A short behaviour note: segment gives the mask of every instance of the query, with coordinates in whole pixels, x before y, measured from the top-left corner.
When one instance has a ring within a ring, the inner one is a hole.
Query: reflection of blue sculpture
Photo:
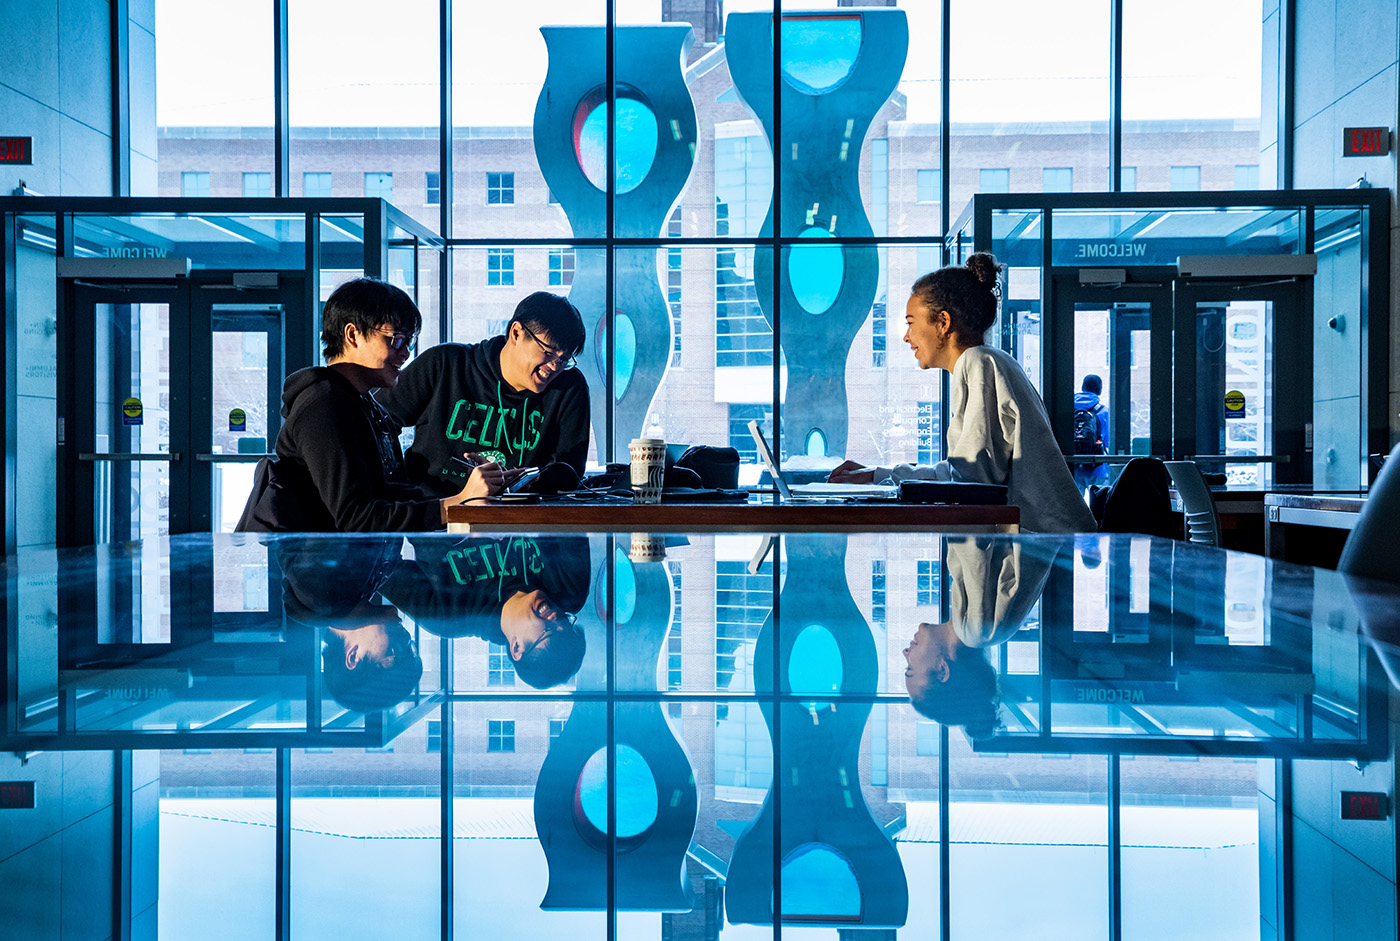
[[[615,29],[616,98],[614,232],[607,233],[606,155],[607,115],[605,28],[601,27],[543,27],[550,65],[535,112],[534,139],[540,170],[566,213],[576,237],[657,238],[692,171],[698,124],[680,64],[694,37],[688,24],[653,25]],[[595,437],[603,458],[609,404],[614,404],[615,452],[625,452],[627,441],[640,433],[670,358],[671,313],[660,283],[656,247],[620,246],[614,250],[615,303],[610,330],[606,307],[606,252],[580,248],[569,297],[583,315],[590,342],[578,362],[589,381]],[[606,402],[607,343],[615,343],[614,403]]]
[[[576,701],[564,728],[551,745],[537,780],[534,802],[535,824],[550,870],[542,909],[599,910],[607,908],[607,711],[614,709],[616,786],[615,839],[616,907],[625,910],[689,912],[694,900],[685,877],[685,856],[695,829],[699,799],[690,763],[658,702]],[[621,693],[656,691],[657,664],[670,626],[671,583],[664,564],[634,565],[619,551],[610,562],[605,552],[593,596],[605,600],[609,573],[614,577],[615,612],[602,611],[602,622],[585,618],[591,636],[587,654],[575,681],[580,692],[607,690],[607,645],[614,642],[614,688]]]
[[[874,695],[878,685],[878,658],[871,630],[852,599],[844,574],[845,539],[842,535],[786,537],[787,575],[777,610],[781,611],[776,647],[783,692],[804,698],[782,702],[780,736],[775,758],[775,783],[781,787],[782,923],[868,927],[904,925],[908,912],[908,889],[897,850],[872,817],[862,793],[859,776],[860,742],[871,708],[869,702],[832,701],[834,695]],[[733,923],[768,924],[773,922],[774,798],[770,789],[760,813],[736,844],[726,880],[727,909]],[[772,693],[774,647],[771,618],[756,643],[753,672],[756,691]],[[761,706],[771,729],[775,720],[771,700]]]
[[[846,451],[849,415],[843,375],[851,342],[869,314],[878,286],[878,249],[874,246],[841,244],[841,239],[873,236],[860,195],[858,170],[862,144],[872,119],[893,92],[902,73],[908,42],[906,13],[895,8],[784,14],[782,20],[783,85],[781,103],[782,127],[774,138],[772,15],[767,13],[734,13],[727,18],[727,61],[736,90],[762,124],[770,142],[778,141],[777,167],[782,189],[777,200],[778,232],[784,240],[775,273],[770,249],[759,249],[754,263],[757,297],[770,324],[777,323],[772,306],[774,277],[779,278],[780,340],[788,371],[782,425],[793,436],[788,452],[835,456]],[[775,211],[771,205],[760,235],[772,237]]]

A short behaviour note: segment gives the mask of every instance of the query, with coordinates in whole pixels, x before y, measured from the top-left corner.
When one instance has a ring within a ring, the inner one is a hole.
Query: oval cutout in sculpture
[[[813,429],[809,434],[807,441],[806,453],[808,457],[826,457],[826,440],[825,436],[820,429]]]
[[[628,623],[634,614],[636,606],[636,580],[633,564],[625,551],[618,549],[615,554],[615,563],[613,567],[616,580],[615,594],[616,614],[616,622],[620,624]]]
[[[615,317],[616,331],[615,354],[615,400],[621,401],[627,389],[634,372],[637,350],[636,329],[630,317],[619,312]]]
[[[617,835],[620,840],[635,837],[647,831],[656,821],[659,808],[656,780],[644,757],[632,747],[618,743],[616,751],[617,783],[617,808],[616,813]],[[602,834],[607,833],[607,749],[602,747],[589,758],[580,774],[578,785],[579,804],[587,821]]]
[[[810,94],[820,94],[831,90],[843,83],[853,70],[860,50],[862,38],[862,23],[860,15],[800,14],[783,17],[782,53],[784,77],[795,87]]]
[[[789,655],[788,666],[788,680],[790,692],[798,693],[840,693],[844,676],[844,666],[840,649],[833,634],[821,624],[813,624],[803,629],[794,641]]]
[[[811,240],[808,244],[794,243],[788,253],[788,275],[790,287],[798,303],[807,314],[820,315],[830,309],[839,295],[844,275],[844,252],[836,243],[818,244],[818,240],[829,240],[833,237],[826,229],[809,227],[800,233],[800,238]]]
[[[635,90],[619,88],[616,100],[618,116],[614,144],[615,183],[617,195],[628,193],[643,182],[653,165],[658,149],[658,129],[656,117],[650,107]],[[606,95],[596,88],[583,98],[575,112],[573,134],[576,158],[587,179],[600,191],[606,188],[607,107]]]
[[[782,863],[782,909],[784,918],[854,920],[860,918],[861,908],[860,888],[849,861],[830,845],[818,843],[808,843],[795,848]]]

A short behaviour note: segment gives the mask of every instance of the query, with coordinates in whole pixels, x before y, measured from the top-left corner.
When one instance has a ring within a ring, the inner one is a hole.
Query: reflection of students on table
[[[1022,530],[1044,532],[1094,531],[1096,524],[1075,483],[1052,432],[1044,404],[1019,363],[1004,351],[982,345],[985,333],[996,318],[999,291],[997,277],[1002,268],[990,253],[975,253],[964,266],[948,266],[917,279],[906,307],[905,338],[922,369],[939,368],[952,373],[947,459],[931,466],[868,467],[848,460],[830,473],[831,482],[872,483],[886,480],[935,479],[1007,485],[1008,502],[1020,508]]]
[[[383,586],[382,593],[425,630],[444,637],[474,636],[505,647],[517,675],[532,688],[547,688],[565,683],[579,670],[585,651],[584,635],[574,619],[587,597],[591,573],[588,540],[584,537],[519,536],[496,539],[414,539],[415,560],[400,567]]]
[[[1020,630],[1033,605],[1040,599],[1054,558],[1055,548],[1017,540],[979,538],[948,541],[947,565],[950,582],[950,618],[946,623],[921,623],[903,654],[907,662],[906,685],[914,710],[942,724],[962,726],[973,738],[984,738],[995,732],[998,697],[997,676],[981,650],[1005,642]]]
[[[317,628],[321,630],[323,682],[327,691],[343,708],[366,713],[390,707],[407,698],[422,677],[422,663],[395,606],[378,603],[379,587],[400,562],[401,538],[312,537],[276,543],[276,561],[283,575],[283,604],[288,624]]]

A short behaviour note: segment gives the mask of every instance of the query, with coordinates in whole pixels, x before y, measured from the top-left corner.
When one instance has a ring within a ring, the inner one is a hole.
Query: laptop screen
[[[788,484],[783,477],[778,463],[761,430],[757,420],[750,420],[747,425],[755,444],[760,458],[766,467],[783,499],[791,499],[791,492]]]

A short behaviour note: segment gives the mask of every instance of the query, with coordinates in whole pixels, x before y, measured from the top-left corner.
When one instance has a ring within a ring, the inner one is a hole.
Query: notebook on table
[[[785,477],[774,454],[760,428],[757,420],[750,420],[748,426],[760,458],[773,480],[783,500],[802,501],[836,502],[846,500],[885,500],[894,501],[898,499],[898,489],[895,485],[880,484],[822,483],[790,484]]]

